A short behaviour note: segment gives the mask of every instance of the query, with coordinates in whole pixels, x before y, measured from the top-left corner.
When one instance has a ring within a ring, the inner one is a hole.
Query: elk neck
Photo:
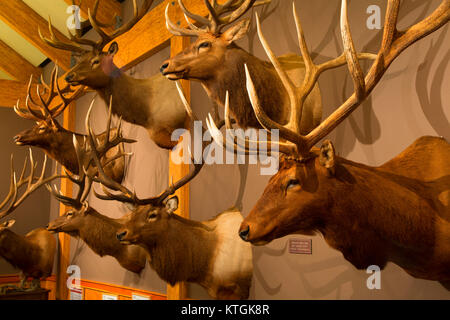
[[[45,152],[48,156],[56,160],[72,173],[77,174],[79,169],[77,158],[73,144],[73,135],[75,135],[79,143],[81,143],[83,139],[83,135],[67,130],[61,127],[52,137],[52,139],[50,139],[40,146]]]
[[[343,253],[345,258],[358,268],[362,269],[374,264],[383,268],[389,259],[406,269],[410,266],[425,266],[432,260],[434,255],[445,254],[430,249],[436,246],[450,230],[450,223],[439,216],[435,201],[433,191],[421,181],[373,167],[338,158],[335,177],[318,183],[326,184],[327,193],[331,206],[323,214],[323,224],[319,229],[329,244]],[[448,247],[446,254],[450,254]],[[347,194],[352,196],[341,196]]]
[[[122,117],[124,121],[139,125],[147,128],[149,121],[149,105],[151,98],[151,89],[150,82],[145,79],[136,79],[127,75],[118,68],[110,77],[109,83],[106,87],[96,89],[96,90],[104,102],[108,105],[112,95],[112,112],[117,115]]]
[[[23,270],[29,268],[32,264],[38,260],[40,248],[35,244],[30,241],[25,237],[17,234],[9,230],[4,230],[0,235],[0,256],[2,257],[14,267]]]
[[[121,226],[118,220],[107,217],[99,213],[93,208],[89,207],[83,220],[83,224],[78,231],[78,237],[82,239],[94,252],[101,256],[109,255],[114,256],[119,255],[122,250],[126,250],[126,247],[120,244],[116,237],[117,230]]]
[[[160,277],[172,285],[181,281],[197,282],[201,283],[212,267],[212,263],[214,254],[214,250],[217,245],[218,240],[215,232],[202,223],[188,220],[173,214],[170,223],[170,228],[161,233],[159,237],[155,241],[143,243],[143,247],[148,251],[151,257],[150,264]]]
[[[214,71],[214,76],[209,79],[201,81],[203,86],[210,98],[214,100],[218,105],[224,107],[226,91],[229,91],[230,99],[230,109],[237,122],[243,128],[252,127],[260,128],[261,126],[257,120],[251,105],[246,88],[246,79],[243,65],[247,64],[262,106],[270,118],[280,123],[285,124],[287,116],[284,111],[283,105],[287,103],[287,93],[282,84],[273,66],[268,62],[261,60],[235,45],[231,45],[227,50],[223,61],[218,69]]]

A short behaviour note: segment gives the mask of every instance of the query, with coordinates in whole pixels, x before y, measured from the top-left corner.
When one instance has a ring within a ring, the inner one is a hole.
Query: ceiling
[[[50,16],[53,27],[67,37],[68,37],[68,33],[66,25],[72,14],[70,10],[70,5],[71,1],[65,0],[20,0],[33,10],[47,22]],[[43,52],[13,29],[6,23],[0,19],[0,40],[3,42],[35,67],[43,66],[49,61],[47,56]],[[9,74],[0,69],[0,79],[9,80],[14,80],[14,78]],[[93,0],[82,0],[92,6],[95,1]],[[107,0],[110,2],[115,2],[120,3],[125,0]],[[100,1],[100,8],[103,6],[102,1]],[[82,16],[81,21],[85,20]]]
[[[25,59],[33,65],[37,67],[46,61],[47,57],[39,50],[1,20],[0,21],[0,39],[22,56]],[[22,0],[26,4],[42,17],[47,20],[50,15],[54,27],[68,37],[68,33],[66,27],[66,22],[70,14],[66,13],[68,7],[67,3],[63,0]],[[0,79],[5,79],[12,80],[13,78],[1,70],[0,71]]]

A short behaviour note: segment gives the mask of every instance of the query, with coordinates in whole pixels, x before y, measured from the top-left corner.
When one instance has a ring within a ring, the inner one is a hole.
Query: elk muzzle
[[[124,237],[127,235],[127,231],[121,231],[123,232],[118,232],[116,235],[117,240],[122,241],[123,241]]]
[[[250,230],[250,228],[248,224],[245,228],[245,226],[241,226],[241,228],[239,232],[239,236],[243,239],[241,240],[247,241]]]
[[[258,228],[258,224],[253,224],[249,223],[244,220],[241,225],[239,231],[239,235],[241,239],[245,241],[257,246],[264,245],[268,243],[272,240],[273,240],[272,235],[272,233],[262,235],[260,231],[264,232],[265,230],[260,230],[260,228]]]
[[[160,68],[160,71],[167,79],[172,80],[177,80],[182,79],[185,77],[187,70],[186,68],[181,68],[177,67],[177,63],[176,63],[171,60],[166,60]]]
[[[65,81],[69,83],[73,82],[75,77],[75,73],[73,72],[71,72],[67,74],[65,78]]]

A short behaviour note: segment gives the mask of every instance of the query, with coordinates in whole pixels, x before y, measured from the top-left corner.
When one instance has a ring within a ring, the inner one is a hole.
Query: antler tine
[[[31,74],[30,79],[27,89],[27,96],[25,101],[25,105],[30,115],[36,119],[34,120],[41,121],[42,121],[46,119],[43,111],[40,112],[43,114],[40,114],[33,110],[33,109],[29,104],[29,102],[33,103],[36,106],[40,106],[36,103],[35,103],[32,97],[31,92],[32,82],[32,78],[33,76]]]
[[[254,4],[256,0],[245,0],[240,6],[229,15],[225,17],[221,18],[219,23],[220,27],[230,24],[234,22],[245,14]]]
[[[170,4],[169,3],[166,7],[165,11],[166,27],[168,31],[177,36],[187,36],[194,37],[198,36],[201,32],[205,31],[201,29],[194,26],[190,23],[187,17],[186,13],[184,13],[186,19],[191,29],[183,28],[178,27],[177,25],[170,20],[168,12]]]
[[[181,9],[185,15],[199,23],[204,26],[211,27],[211,22],[210,20],[199,15],[193,13],[188,10],[187,9],[184,4],[182,0],[178,0],[178,3]],[[209,0],[204,0],[205,2]]]
[[[447,23],[450,19],[450,0],[443,0],[439,6],[428,17],[405,30],[401,32],[397,31],[396,27],[399,7],[399,0],[389,0],[385,20],[383,36],[380,49],[373,64],[365,77],[365,96],[369,95],[394,60],[408,47],[420,39],[435,31]],[[356,93],[351,96],[325,120],[316,128],[307,135],[308,145],[312,146],[323,138],[352,113],[361,103]]]
[[[344,52],[349,70],[353,80],[357,100],[362,101],[365,97],[366,93],[365,88],[365,84],[364,75],[358,60],[356,51],[351,34],[348,19],[347,0],[342,1],[341,12],[341,21],[340,19],[342,39],[343,39]]]
[[[93,10],[92,15],[89,8],[88,11],[88,15],[91,25],[97,33],[101,36],[101,40],[98,41],[96,45],[97,50],[102,51],[103,47],[114,39],[128,31],[147,13],[151,6],[154,0],[145,0],[140,11],[137,6],[136,0],[133,0],[133,4],[134,14],[132,19],[128,23],[117,29],[110,34],[108,34],[102,30],[102,28],[109,27],[113,25],[113,23],[109,24],[104,24],[100,23],[97,19],[97,15],[99,0],[96,0]]]
[[[103,186],[105,186],[113,190],[119,191],[123,194],[120,197],[120,199],[116,197],[109,197],[113,200],[123,201],[122,197],[127,198],[129,203],[135,203],[137,198],[135,194],[122,185],[118,183],[106,175],[104,171],[103,166],[100,161],[101,155],[121,142],[127,142],[133,140],[123,139],[121,137],[120,128],[119,128],[116,136],[121,138],[120,141],[114,144],[110,143],[109,139],[106,139],[103,145],[99,146],[95,143],[96,138],[94,133],[90,125],[90,117],[95,101],[94,99],[89,108],[85,121],[86,129],[88,133],[87,142],[90,148],[89,153],[87,150],[86,145],[83,151],[86,153],[95,164],[98,170],[98,176],[89,175],[86,171],[86,166],[83,171],[88,175],[91,180],[99,183]],[[105,135],[109,138],[109,132]],[[98,149],[102,146],[102,152]]]
[[[29,154],[30,170],[28,177],[25,177],[25,173],[27,165],[28,159],[25,160],[25,163],[21,174],[19,180],[17,180],[13,165],[13,157],[11,157],[11,175],[10,190],[6,198],[0,205],[0,209],[4,209],[0,213],[0,219],[6,216],[15,210],[30,195],[41,186],[49,183],[49,182],[58,178],[64,177],[56,173],[49,177],[45,178],[45,174],[47,166],[47,156],[44,157],[41,174],[37,177],[33,175],[38,164],[34,161],[32,152],[30,148]],[[24,185],[27,185],[26,189],[22,196],[19,197],[19,188]]]
[[[87,50],[76,43],[75,42],[69,43],[63,42],[57,39],[53,31],[53,27],[51,22],[51,18],[49,17],[48,23],[50,35],[50,39],[47,38],[43,36],[39,27],[38,28],[38,32],[41,39],[43,41],[47,44],[55,48],[70,51],[81,53],[84,53],[89,51]]]

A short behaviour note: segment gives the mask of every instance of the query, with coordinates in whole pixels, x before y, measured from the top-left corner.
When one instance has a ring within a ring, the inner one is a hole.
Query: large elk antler
[[[85,136],[81,146],[75,135],[73,137],[73,143],[77,159],[79,175],[71,174],[65,170],[65,177],[71,180],[74,184],[78,185],[78,194],[74,197],[69,197],[62,194],[55,186],[51,187],[46,185],[47,189],[51,192],[54,197],[65,205],[78,209],[86,206],[86,200],[90,192],[93,182],[92,177],[98,174],[96,170],[87,171],[93,164],[92,151],[89,147],[87,139]],[[111,100],[108,114],[107,127],[105,134],[106,137],[103,146],[96,150],[96,154],[100,159],[111,149],[122,143],[133,143],[137,141],[128,139],[123,138],[121,134],[121,120],[114,136],[111,136],[111,130],[112,112],[111,108],[112,104],[112,100]],[[117,159],[128,155],[121,150],[117,151],[117,154],[108,159],[102,166],[106,166]],[[89,130],[89,138],[93,141],[99,141],[98,137],[94,134],[92,130]],[[89,118],[93,103],[91,107],[86,117]]]
[[[135,141],[121,138],[122,133],[119,126],[115,138],[109,140],[109,133],[106,140],[101,144],[95,137],[95,135],[90,125],[90,115],[95,101],[92,101],[86,117],[85,127],[88,134],[87,142],[82,146],[76,145],[77,153],[82,154],[96,165],[98,169],[98,175],[88,177],[94,181],[101,184],[103,191],[106,195],[101,195],[94,191],[96,196],[103,200],[115,200],[126,203],[130,203],[134,205],[159,205],[168,197],[176,192],[180,188],[190,182],[202,169],[205,162],[197,163],[193,160],[194,167],[190,172],[175,183],[170,185],[166,190],[156,197],[151,197],[143,199],[138,198],[136,194],[121,184],[115,181],[106,175],[100,161],[100,155],[121,142],[133,142]],[[183,93],[181,88],[177,86],[182,100],[188,113],[190,113],[191,117],[195,118],[189,105]],[[114,194],[107,190],[107,188],[120,193]],[[220,127],[224,124],[222,122],[217,125]]]
[[[62,175],[59,175],[55,172],[51,177],[45,177],[45,173],[47,168],[47,156],[45,156],[40,176],[35,176],[37,166],[37,162],[34,161],[32,152],[30,148],[29,153],[29,159],[26,157],[22,171],[18,179],[14,169],[13,156],[11,154],[11,164],[10,189],[8,194],[4,200],[0,204],[0,219],[1,219],[13,212],[25,199],[40,187],[56,179],[66,177]],[[22,186],[26,186],[26,190],[20,197],[19,190]],[[30,166],[30,171],[28,176],[25,176],[29,160]]]
[[[111,41],[133,28],[136,23],[140,21],[150,8],[154,0],[145,0],[140,9],[138,9],[136,0],[133,0],[133,18],[128,22],[111,33],[106,32],[101,28],[107,28],[114,25],[115,21],[108,23],[103,23],[97,20],[97,15],[99,3],[99,0],[96,1],[92,10],[88,9],[88,15],[90,24],[95,31],[99,34],[101,39],[97,41],[82,38],[81,30],[76,30],[75,36],[69,29],[68,31],[71,43],[59,41],[54,34],[50,17],[48,22],[49,26],[50,39],[43,36],[39,28],[38,31],[41,39],[49,45],[55,48],[73,52],[75,53],[82,54],[93,51],[98,53],[102,52],[103,48]],[[92,47],[88,49],[83,46]]]
[[[58,69],[56,65],[53,70],[52,69],[50,84],[46,84],[42,76],[41,77],[41,82],[44,87],[43,93],[39,84],[36,86],[37,96],[39,100],[36,102],[33,98],[31,92],[33,76],[30,77],[30,79],[27,90],[27,96],[25,102],[26,111],[20,108],[20,101],[19,99],[14,107],[14,110],[20,117],[39,122],[44,122],[51,121],[52,125],[58,126],[56,119],[69,105],[79,97],[84,90],[84,86],[79,87],[77,90],[72,90],[70,84],[66,85],[61,89],[58,82]],[[52,107],[52,103],[54,102],[56,97],[60,98],[61,102]]]
[[[344,49],[344,53],[339,57],[319,65],[314,64],[309,53],[294,3],[293,9],[298,35],[300,47],[306,68],[304,81],[300,88],[295,87],[281,67],[261,31],[259,20],[257,15],[258,35],[263,46],[290,96],[291,103],[290,120],[285,126],[275,122],[269,118],[260,105],[259,101],[249,70],[245,67],[248,94],[256,116],[261,125],[267,130],[277,129],[281,138],[287,141],[278,143],[280,152],[299,158],[308,158],[310,150],[313,146],[328,134],[355,110],[373,90],[393,61],[408,47],[420,39],[435,31],[447,23],[450,18],[450,0],[443,0],[437,9],[425,19],[403,31],[397,30],[397,22],[400,0],[389,0],[385,20],[383,36],[380,50],[376,55],[364,53],[360,55],[356,52],[350,31],[347,13],[347,0],[342,0],[341,11],[341,33]],[[355,91],[352,95],[315,129],[305,136],[300,134],[298,125],[301,120],[303,103],[321,74],[325,71],[340,66],[346,63],[353,80]],[[363,58],[374,59],[373,64],[365,76],[358,60]],[[217,133],[215,139],[221,140]],[[240,146],[248,151],[247,146]]]
[[[179,5],[183,12],[189,28],[181,28],[171,21],[168,14],[168,11],[170,4],[168,4],[165,11],[166,25],[168,29],[172,34],[180,36],[197,36],[203,32],[210,32],[216,34],[220,33],[221,29],[225,26],[234,22],[244,15],[253,6],[263,5],[271,2],[271,0],[262,0],[258,1],[254,0],[229,0],[221,5],[217,3],[217,0],[204,0],[205,5],[209,13],[208,19],[187,10],[182,0],[178,0]],[[188,18],[192,19],[202,26],[198,27],[190,22]]]

